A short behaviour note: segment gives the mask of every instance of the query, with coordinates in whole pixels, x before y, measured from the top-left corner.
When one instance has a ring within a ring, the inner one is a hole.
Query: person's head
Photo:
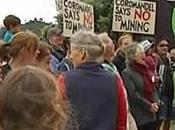
[[[155,47],[154,43],[148,40],[144,40],[140,42],[139,41],[139,45],[143,48],[146,55],[150,55],[154,53],[154,45]]]
[[[13,32],[11,33],[16,33],[20,31],[21,29],[20,30],[21,21],[17,16],[13,15],[8,15],[8,17],[7,15],[3,21],[3,23],[7,30],[9,30]]]
[[[5,62],[8,57],[8,50],[6,44],[4,43],[5,42],[0,40],[0,67],[2,64],[4,60]]]
[[[66,54],[67,58],[68,57],[70,56],[70,49],[71,47],[69,39],[67,39],[65,38],[63,42],[64,47]]]
[[[172,48],[170,52],[170,56],[174,61],[175,59],[175,48]]]
[[[63,38],[62,31],[55,27],[51,28],[50,28],[47,33],[47,36],[48,40],[51,45],[58,46],[63,45]]]
[[[58,129],[61,130],[65,130],[64,128],[66,124],[67,118],[66,106],[62,100],[58,87],[54,81],[53,77],[49,75],[44,71],[34,67],[27,66],[19,69],[15,69],[9,73],[3,81],[0,88],[0,122],[2,129],[7,130],[54,130]]]
[[[44,70],[48,71],[48,73],[50,69],[49,68],[50,58],[51,50],[52,50],[51,46],[47,43],[40,41],[39,43],[39,47],[38,50],[39,48],[39,53],[36,58],[37,63],[38,64],[36,65]]]
[[[126,53],[127,61],[130,62],[134,61],[140,64],[145,64],[145,53],[143,47],[142,47],[137,43],[130,45],[126,48]]]
[[[119,38],[117,42],[117,48],[122,49],[128,48],[126,47],[133,43],[133,38],[132,34],[127,33],[123,33]]]
[[[168,40],[162,40],[158,43],[157,48],[157,50],[159,54],[166,56],[167,56],[170,44],[169,46],[169,44]]]
[[[38,53],[38,39],[36,35],[30,32],[20,32],[16,34],[15,34],[12,39],[10,43],[10,48],[9,53],[13,60],[14,61],[20,63],[21,66],[31,64],[35,64],[36,60],[36,57]]]
[[[102,33],[98,35],[102,41],[104,45],[104,51],[103,55],[104,59],[111,61],[113,60],[115,51],[115,47],[113,42],[111,38],[109,37],[107,33]]]
[[[98,62],[98,61],[101,57],[103,53],[104,48],[103,44],[101,40],[95,33],[87,31],[81,31],[77,33],[71,38],[71,52],[70,57],[74,64],[77,66],[85,62]]]

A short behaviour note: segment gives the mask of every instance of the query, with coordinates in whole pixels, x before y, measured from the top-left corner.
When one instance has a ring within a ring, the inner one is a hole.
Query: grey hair
[[[88,31],[80,31],[74,35],[71,39],[71,45],[76,45],[77,47],[77,49],[85,51],[88,56],[88,59],[86,60],[92,61],[96,61],[102,56],[104,48],[101,40],[95,33]]]
[[[125,51],[127,61],[130,61],[134,59],[138,51],[138,49],[142,49],[142,48],[136,41],[135,43],[128,46]]]
[[[99,37],[105,45],[111,41],[113,41],[111,39],[106,32],[102,33],[101,33],[98,35]]]

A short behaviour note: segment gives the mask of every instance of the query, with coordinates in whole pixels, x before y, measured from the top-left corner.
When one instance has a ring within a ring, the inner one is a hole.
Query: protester
[[[170,58],[171,66],[173,73],[175,70],[175,48],[172,48],[170,52]]]
[[[142,47],[143,47],[145,54],[145,62],[148,67],[148,68],[152,74],[151,73],[151,77],[155,85],[153,86],[155,87],[159,87],[157,86],[156,85],[156,81],[159,80],[157,73],[157,69],[156,71],[157,65],[157,61],[154,48],[155,46],[155,44],[153,42],[146,40],[142,41],[138,44]]]
[[[21,27],[21,21],[17,16],[13,15],[8,15],[8,17],[7,15],[3,21],[5,28],[7,29],[4,35],[4,36],[3,40],[8,43],[11,41],[12,36],[16,33],[18,33],[21,29],[20,25]]]
[[[161,126],[162,122],[164,122],[163,126],[163,130],[169,130],[170,128],[170,121],[173,115],[172,110],[172,103],[174,96],[173,80],[172,77],[173,77],[169,58],[166,56],[168,56],[169,44],[168,40],[162,40],[158,43],[157,48],[157,56],[158,64],[157,68],[159,76],[161,81],[160,84],[160,98],[163,102],[163,103],[160,107],[159,113],[158,115],[159,119],[157,127],[157,130],[159,130]]]
[[[0,40],[0,69],[7,61],[8,63],[8,50],[6,45],[5,42]]]
[[[36,57],[38,53],[38,39],[36,35],[30,32],[20,32],[16,34],[15,34],[12,39],[10,43],[9,52],[9,53],[11,59],[9,65],[2,68],[3,70],[3,74],[5,75],[11,70],[15,68],[18,68],[27,65],[36,65]]]
[[[63,58],[66,56],[65,47],[64,49],[63,40],[62,31],[55,27],[53,28],[51,28],[49,29],[47,34],[48,40],[53,49],[53,51],[51,53],[51,57],[50,66],[51,72],[55,74],[56,73],[58,72],[58,67]]]
[[[4,77],[4,73],[3,75],[2,70],[3,66],[5,66],[6,65],[8,61],[7,62],[8,56],[8,51],[5,43],[3,43],[5,42],[0,40],[0,84]]]
[[[124,81],[124,84],[127,90],[131,113],[132,113],[136,121],[139,130],[154,130],[155,128],[156,113],[158,110],[158,104],[155,102],[153,90],[154,83],[152,81],[150,72],[145,62],[145,55],[144,51],[142,47],[136,43],[132,45],[128,46],[126,53],[127,59],[127,65],[126,69],[122,72],[122,76]]]
[[[126,63],[125,59],[126,61],[125,52],[125,48],[129,45],[133,43],[133,37],[132,35],[128,33],[123,33],[125,34],[122,34],[119,38],[117,42],[117,48],[115,56],[113,60],[113,62],[117,68],[120,73],[126,68]]]
[[[50,70],[50,65],[49,67],[50,62],[50,58],[51,52],[52,49],[50,45],[47,45],[49,44],[41,41],[39,42],[39,46],[38,50],[39,48],[39,53],[36,58],[37,64],[37,66],[44,70],[48,72],[52,72]]]
[[[28,66],[17,69],[15,69],[8,74],[2,83],[0,89],[0,122],[2,129],[7,130],[57,130],[55,129],[62,130],[66,130],[66,125],[68,118],[67,111],[68,109],[65,102],[63,101],[59,92],[52,76],[43,71],[38,68]]]
[[[117,75],[120,77],[120,75],[117,69],[113,63],[112,62],[112,61],[114,57],[114,52],[115,48],[112,40],[108,35],[107,33],[102,33],[98,35],[102,41],[104,45],[104,51],[103,55],[104,61],[102,64],[102,65],[104,69]],[[127,115],[127,126],[126,130],[137,130],[137,127],[134,119],[129,110],[129,106],[127,105],[128,112]],[[125,88],[123,84],[123,82],[122,78],[120,78],[121,82],[121,83],[123,86],[123,88],[125,92],[126,100],[128,100],[127,98],[127,94]]]
[[[63,89],[64,87],[67,93],[67,96],[71,104],[74,108],[77,114],[77,118],[79,123],[79,129],[84,130],[96,129],[97,130],[107,129],[114,130],[126,130],[127,114],[126,104],[126,100],[124,92],[121,84],[117,75],[114,75],[104,70],[99,62],[98,62],[101,57],[103,53],[104,48],[102,43],[99,37],[95,34],[91,32],[81,31],[74,35],[71,40],[71,57],[73,61],[76,60],[76,69],[65,73],[60,78],[59,76],[59,81],[65,82],[62,87]]]
[[[66,52],[66,57],[64,58],[63,59],[59,65],[58,67],[58,71],[61,72],[70,71],[74,69],[74,65],[72,61],[71,62],[70,53],[70,47],[71,49],[70,44],[68,39],[64,39],[64,44]]]
[[[142,46],[146,55],[145,60],[145,61],[148,66],[148,67],[151,71],[153,73],[157,72],[156,71],[156,65],[157,65],[155,56],[154,47],[154,43],[147,40],[143,40],[145,41],[140,42],[141,48]],[[155,80],[155,77],[154,78]]]
[[[116,67],[112,62],[113,59],[115,54],[115,47],[112,40],[110,38],[107,33],[102,33],[98,35],[99,37],[102,41],[104,45],[104,51],[103,56],[104,62],[103,60],[102,66],[103,66],[105,70],[115,73],[115,74],[119,72],[118,71]]]

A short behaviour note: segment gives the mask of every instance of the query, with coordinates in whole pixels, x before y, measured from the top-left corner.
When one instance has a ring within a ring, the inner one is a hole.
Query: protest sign
[[[137,33],[144,34],[149,34],[153,35],[155,32],[156,13],[156,3],[154,2],[143,1],[137,0],[114,0],[114,4],[113,19],[112,31],[123,32]]]
[[[94,31],[94,15],[93,6],[89,5],[85,3],[76,1],[74,0],[63,0],[63,35],[69,37],[70,37],[76,32],[80,30],[85,30]]]

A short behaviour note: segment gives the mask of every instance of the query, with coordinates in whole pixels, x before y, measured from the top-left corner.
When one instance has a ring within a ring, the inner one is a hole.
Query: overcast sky
[[[22,23],[31,19],[33,20],[35,17],[38,18],[42,18],[47,22],[54,22],[53,16],[54,17],[57,13],[56,11],[55,0],[0,0],[0,25],[2,25],[4,17],[8,15],[9,14],[13,14],[17,16],[21,19]]]

